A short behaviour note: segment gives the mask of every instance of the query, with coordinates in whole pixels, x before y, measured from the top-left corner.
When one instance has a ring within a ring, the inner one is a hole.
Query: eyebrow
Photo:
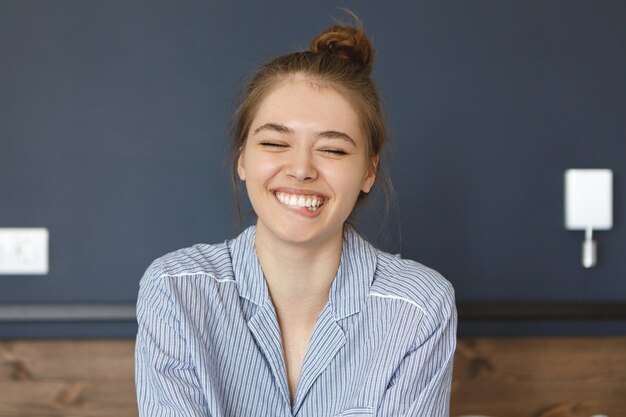
[[[263,125],[254,130],[253,135],[255,135],[259,132],[264,130],[268,130],[277,132],[282,133],[293,133],[293,129],[290,128],[281,124],[275,123],[267,123]]]
[[[356,146],[356,142],[348,135],[345,133],[338,131],[334,131],[330,130],[332,131],[325,131],[318,133],[318,136],[331,139],[341,139],[349,142],[353,145]]]
[[[290,128],[282,124],[276,123],[267,123],[254,130],[253,135],[255,135],[261,131],[267,130],[276,132],[281,133],[294,133],[293,129]],[[339,139],[344,140],[356,146],[356,142],[348,134],[338,131],[331,130],[327,131],[318,132],[318,136],[325,138],[332,139]]]

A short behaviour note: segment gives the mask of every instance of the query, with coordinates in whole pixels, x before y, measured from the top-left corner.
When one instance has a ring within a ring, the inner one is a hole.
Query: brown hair
[[[238,194],[237,162],[245,145],[249,130],[261,102],[272,88],[282,81],[298,75],[303,75],[319,86],[332,88],[349,100],[355,107],[368,141],[367,156],[369,160],[380,154],[387,140],[387,135],[377,88],[370,77],[375,51],[364,31],[362,23],[352,12],[348,11],[356,23],[356,27],[343,24],[338,24],[323,31],[314,38],[308,50],[280,56],[268,62],[256,71],[249,80],[244,90],[242,99],[234,115],[231,129],[234,140],[232,146],[232,180],[236,198]],[[391,185],[388,175],[382,171],[379,162],[378,166],[372,166],[378,177],[377,182],[382,181],[387,199],[391,191]],[[366,194],[360,193],[359,202]],[[237,197],[237,206],[239,211],[239,201]]]

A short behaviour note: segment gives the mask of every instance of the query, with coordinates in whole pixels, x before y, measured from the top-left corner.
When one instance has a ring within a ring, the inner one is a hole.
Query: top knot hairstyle
[[[365,33],[361,22],[355,17],[357,24],[357,28],[343,25],[336,25],[320,33],[311,43],[309,50],[314,53],[320,53],[331,54],[360,67],[369,77],[374,59],[375,52]]]
[[[387,139],[387,135],[377,88],[370,77],[375,53],[374,48],[365,33],[362,23],[352,12],[348,11],[355,21],[356,25],[337,24],[321,32],[312,40],[309,50],[292,53],[275,58],[264,64],[254,73],[245,86],[240,103],[234,115],[231,128],[233,138],[232,155],[232,179],[235,192],[237,197],[237,162],[244,148],[251,124],[262,101],[273,87],[282,82],[302,75],[321,88],[332,88],[347,99],[354,107],[358,114],[368,143],[367,155],[370,160],[379,155]],[[381,177],[380,164],[371,166],[385,186],[391,185],[388,176]],[[366,195],[362,192],[359,201]]]

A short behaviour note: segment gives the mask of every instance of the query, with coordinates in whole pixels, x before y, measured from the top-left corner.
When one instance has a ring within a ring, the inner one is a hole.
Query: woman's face
[[[375,180],[374,166],[377,159],[367,160],[367,142],[357,114],[350,103],[332,88],[319,87],[302,77],[281,82],[269,92],[262,101],[252,122],[244,148],[238,161],[238,174],[245,182],[249,198],[258,217],[256,233],[268,233],[281,240],[296,243],[318,243],[334,238],[340,239],[344,222],[350,214],[361,191],[369,192]]]

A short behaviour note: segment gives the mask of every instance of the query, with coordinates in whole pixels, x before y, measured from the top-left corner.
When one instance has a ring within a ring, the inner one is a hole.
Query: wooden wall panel
[[[589,417],[599,414],[615,417],[626,417],[626,338],[478,338],[460,340],[456,351],[452,401],[452,416],[475,414],[493,417]],[[60,341],[0,341],[0,417],[137,417],[133,376],[133,354],[134,342],[129,340],[64,340]]]
[[[22,341],[0,342],[0,417],[133,417],[137,415],[134,385],[134,342],[126,340],[75,340],[73,341]]]
[[[615,417],[626,416],[626,338],[482,338],[460,340],[457,346],[453,386],[452,415],[475,414],[499,417],[589,417],[599,414]]]

